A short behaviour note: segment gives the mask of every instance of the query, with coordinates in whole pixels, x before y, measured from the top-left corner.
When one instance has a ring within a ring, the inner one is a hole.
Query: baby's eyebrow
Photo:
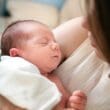
[[[43,41],[48,42],[49,40],[47,38],[44,37],[36,39],[36,41],[37,43]]]
[[[44,37],[40,38],[37,40],[50,40],[48,38]]]
[[[52,41],[56,42],[56,39],[53,37],[48,36],[44,35],[45,36],[38,36],[37,41],[45,40],[48,41],[52,40]]]

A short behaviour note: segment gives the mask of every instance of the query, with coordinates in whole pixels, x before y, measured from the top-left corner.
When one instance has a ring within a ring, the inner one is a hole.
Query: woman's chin
[[[105,59],[103,55],[101,54],[102,53],[96,50],[95,51],[95,52],[98,57],[99,58],[104,61],[105,61]]]

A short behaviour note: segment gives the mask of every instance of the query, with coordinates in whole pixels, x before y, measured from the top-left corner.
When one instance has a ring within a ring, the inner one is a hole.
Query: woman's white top
[[[97,57],[90,44],[89,40],[86,40],[69,58],[60,66],[59,67],[54,73],[58,74],[58,75],[61,79],[65,86],[71,93],[76,90],[82,90],[86,93],[88,97],[86,110],[110,110],[110,66],[104,62],[102,61],[98,58]]]

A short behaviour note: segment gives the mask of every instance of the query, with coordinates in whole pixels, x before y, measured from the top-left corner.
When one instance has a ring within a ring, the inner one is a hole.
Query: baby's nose
[[[55,42],[54,41],[51,45],[51,48],[54,50],[59,50],[59,44]]]

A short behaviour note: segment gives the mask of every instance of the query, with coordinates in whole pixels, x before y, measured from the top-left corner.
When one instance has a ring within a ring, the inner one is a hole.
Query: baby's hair
[[[32,24],[31,23],[35,24],[39,26],[43,26],[48,28],[49,27],[44,24],[40,22],[33,20],[20,20],[18,21],[12,22],[11,24],[7,26],[2,35],[1,40],[1,54],[4,55],[9,55],[9,50],[12,48],[16,48],[17,46],[21,47],[19,46],[23,44],[21,43],[23,40],[27,40],[29,37],[29,33],[24,31],[26,30],[22,28],[22,25],[28,23]]]

